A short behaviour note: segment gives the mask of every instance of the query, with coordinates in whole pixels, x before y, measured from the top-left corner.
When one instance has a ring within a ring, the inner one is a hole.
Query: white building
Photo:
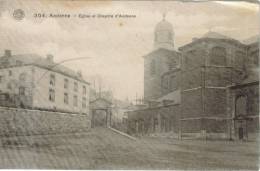
[[[58,64],[53,61],[53,55],[47,55],[46,59],[35,54],[12,55],[10,50],[6,50],[4,55],[0,59],[0,91],[1,93],[0,104],[6,106],[10,106],[30,108],[44,110],[48,110],[65,112],[89,114],[89,83],[84,80],[80,72],[75,72],[68,68]]]

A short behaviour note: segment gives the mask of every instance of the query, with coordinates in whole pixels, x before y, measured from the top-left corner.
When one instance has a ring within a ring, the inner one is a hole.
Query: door
[[[239,134],[239,138],[240,140],[243,139],[243,129],[244,128],[240,127],[238,132]]]

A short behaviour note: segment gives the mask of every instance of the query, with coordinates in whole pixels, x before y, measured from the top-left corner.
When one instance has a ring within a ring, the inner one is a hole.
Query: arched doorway
[[[112,103],[107,100],[102,98],[99,98],[95,100],[90,102],[91,117],[91,126],[92,128],[97,127],[110,127],[111,125],[112,111],[111,109]]]
[[[245,95],[240,95],[236,97],[235,104],[235,119],[234,117],[235,123],[236,135],[240,140],[247,139],[248,135],[247,134],[247,119],[248,121],[247,114],[247,96]]]

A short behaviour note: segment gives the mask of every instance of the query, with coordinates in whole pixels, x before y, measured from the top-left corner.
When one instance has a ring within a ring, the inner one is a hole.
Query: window
[[[49,89],[49,100],[53,102],[55,101],[55,90],[51,89]]]
[[[76,106],[78,105],[78,101],[76,100],[78,100],[76,95],[74,95],[73,100],[73,105]]]
[[[175,90],[179,87],[178,86],[176,75],[175,77],[174,75],[170,77],[170,88],[171,90]]]
[[[238,97],[237,96],[235,108],[236,110],[235,109],[236,116],[245,115],[247,114],[247,96],[243,95]]]
[[[210,53],[210,64],[215,65],[223,65],[223,66],[227,65],[226,54],[226,49],[222,47],[216,47],[212,48],[212,49]]]
[[[64,88],[67,89],[68,89],[69,83],[68,79],[65,78],[64,81]]]
[[[21,81],[25,81],[26,79],[26,73],[21,73],[19,76],[19,80]]]
[[[12,72],[13,71],[9,70],[9,76],[12,76]]]
[[[19,95],[25,95],[25,87],[19,87]]]
[[[69,100],[68,93],[64,93],[64,102],[65,104],[69,104]]]
[[[86,86],[83,86],[83,95],[86,95]]]
[[[78,90],[78,83],[76,82],[74,82],[74,91],[77,92]]]
[[[84,96],[82,99],[82,108],[86,108],[86,98]]]
[[[51,74],[50,77],[50,84],[51,86],[55,86],[55,75]]]
[[[151,75],[154,75],[156,72],[156,65],[155,60],[152,60],[150,66],[150,71]]]

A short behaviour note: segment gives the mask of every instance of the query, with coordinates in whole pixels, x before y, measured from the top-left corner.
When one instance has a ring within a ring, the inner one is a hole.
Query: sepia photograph
[[[94,170],[259,170],[259,25],[260,21],[259,0],[225,0],[215,1],[207,0],[137,1],[52,0],[0,0],[0,169]]]

